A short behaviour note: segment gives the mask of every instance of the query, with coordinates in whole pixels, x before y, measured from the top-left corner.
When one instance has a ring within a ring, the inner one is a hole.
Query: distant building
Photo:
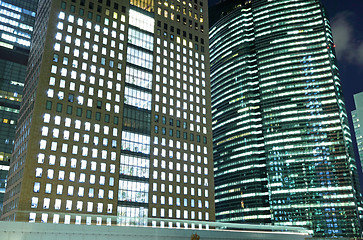
[[[316,237],[358,237],[360,233],[360,225],[357,211],[360,193],[356,165],[352,149],[351,138],[335,55],[335,47],[328,18],[319,0],[276,1],[272,0],[254,0],[252,1],[226,1],[210,9],[210,44],[212,103],[215,179],[216,220],[230,222],[301,226],[310,229]]]
[[[355,107],[356,105],[356,110],[352,111],[353,124],[354,126],[356,140],[358,148],[359,155],[361,164],[363,163],[363,92],[354,95]]]
[[[21,101],[23,96],[23,90],[26,74],[26,70],[34,22],[36,13],[36,9],[38,0],[23,0],[19,1],[5,0],[1,0],[0,3],[0,216],[2,211],[2,206],[6,183],[13,146]]]
[[[207,0],[197,0],[189,2],[105,0],[42,0],[39,4],[33,39],[24,97],[7,188],[3,219],[8,220],[38,222],[137,225],[146,225],[149,218],[163,218],[214,221],[214,194],[210,100],[207,5]],[[161,222],[160,225],[181,227],[171,222]],[[111,216],[117,216],[117,222],[111,221]]]

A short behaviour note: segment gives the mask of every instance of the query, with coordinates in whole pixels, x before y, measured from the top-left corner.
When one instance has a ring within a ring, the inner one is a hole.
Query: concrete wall
[[[72,225],[41,223],[6,222],[5,222],[0,222],[0,240],[71,240],[75,239],[80,240],[190,240],[192,234],[196,233],[200,236],[200,240],[219,240],[223,239],[227,240],[256,239],[274,239],[282,240],[286,239],[302,240],[308,238],[308,235],[296,233],[267,232],[249,231],[247,230],[233,231],[187,229],[174,229],[162,228],[140,227],[131,227],[83,225]]]

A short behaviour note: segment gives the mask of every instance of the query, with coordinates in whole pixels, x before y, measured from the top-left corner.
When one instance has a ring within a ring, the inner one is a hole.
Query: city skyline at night
[[[355,94],[355,112],[352,95],[363,90],[362,80],[357,80],[363,70],[363,25],[358,24],[363,17],[354,13],[363,3],[333,0],[231,0],[221,1],[191,0],[38,0],[16,0],[0,0],[0,220],[33,223],[74,224],[196,229],[205,230],[268,231],[322,238],[356,238],[362,236],[363,202],[360,181],[363,177],[355,147],[355,136],[361,148],[361,94]]]

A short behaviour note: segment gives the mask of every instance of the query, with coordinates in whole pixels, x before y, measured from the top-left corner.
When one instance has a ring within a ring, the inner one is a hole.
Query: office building
[[[2,211],[2,206],[11,156],[20,106],[26,73],[26,68],[30,46],[31,36],[36,12],[37,0],[25,0],[21,1],[1,0],[0,3],[0,134],[0,216]]]
[[[276,1],[254,0],[252,1],[228,1],[210,9],[210,44],[213,132],[215,171],[215,185],[216,219],[220,221],[300,226],[310,229],[315,237],[356,237],[360,235],[360,226],[357,211],[360,193],[357,172],[335,54],[335,49],[328,17],[319,0]]]
[[[208,38],[207,1],[172,1],[72,0],[44,0],[39,2],[30,57],[31,65],[28,70],[23,103],[20,112],[19,133],[16,139],[5,198],[3,220],[62,223],[115,224],[110,216],[118,216],[116,225],[146,225],[149,218],[162,218],[209,221],[214,219],[214,194],[211,127]],[[170,222],[160,222],[162,226],[179,227]],[[193,227],[187,224],[180,227]]]
[[[355,134],[356,140],[357,143],[359,156],[361,164],[362,164],[363,160],[363,127],[362,123],[363,119],[363,92],[354,95],[354,100],[356,108],[356,109],[352,111],[352,116]]]

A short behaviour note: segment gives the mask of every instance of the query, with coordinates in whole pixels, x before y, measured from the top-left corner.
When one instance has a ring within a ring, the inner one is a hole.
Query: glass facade
[[[123,115],[122,149],[120,165],[120,174],[118,199],[120,203],[118,207],[119,224],[124,225],[147,225],[148,210],[150,161],[151,105],[152,92],[150,88],[153,80],[152,72],[153,66],[153,54],[154,30],[155,20],[147,13],[142,13],[130,8],[128,36],[126,71],[129,73],[126,79]]]
[[[308,227],[317,237],[336,236],[353,237],[361,234],[357,211],[360,194],[356,168],[338,70],[335,57],[334,44],[328,19],[324,10],[319,1],[273,1],[257,0],[234,6],[211,27],[210,36],[213,126],[216,202],[216,218],[220,221],[255,223],[270,223],[276,225],[290,225]]]
[[[2,211],[2,205],[10,162],[18,117],[21,102],[23,95],[23,90],[26,73],[26,69],[27,63],[37,4],[38,0],[28,0],[18,1],[2,0],[0,3],[0,134],[0,216]]]
[[[354,95],[354,100],[356,108],[353,112],[352,110],[352,116],[355,134],[358,150],[359,155],[361,164],[363,163],[363,127],[362,123],[363,119],[363,94],[362,92]]]
[[[252,8],[242,8],[228,15],[211,30],[211,63],[213,118],[215,177],[216,216],[217,220],[226,220],[236,222],[252,222],[259,221],[263,223],[271,223],[267,186],[267,169],[264,148],[264,141],[262,129],[262,110],[260,106],[261,102],[259,89],[258,66],[256,54],[252,12]],[[230,25],[235,26],[230,31]]]
[[[30,50],[30,46],[33,29],[34,21],[36,13],[37,4],[38,0],[0,0],[0,46],[11,49],[16,49],[17,47],[26,49]]]

